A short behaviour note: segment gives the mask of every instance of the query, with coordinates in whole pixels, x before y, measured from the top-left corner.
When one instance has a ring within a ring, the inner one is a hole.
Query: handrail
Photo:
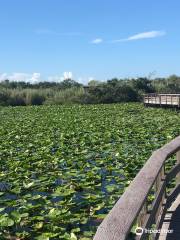
[[[151,93],[149,94],[144,94],[144,96],[143,101],[145,105],[157,105],[164,106],[166,105],[176,107],[180,107],[180,94],[161,94],[155,93]]]
[[[150,95],[154,96],[158,95],[169,96],[180,96],[180,93],[170,94],[166,93],[162,94],[164,93],[147,93],[149,94],[144,94],[144,96],[150,96]]]
[[[165,198],[165,192],[167,183],[180,171],[180,135],[173,140],[158,150],[155,151],[134,179],[130,185],[123,194],[103,221],[98,228],[93,240],[126,240],[131,230],[133,225],[137,219],[140,226],[150,227],[154,222],[159,225],[157,213],[162,210],[163,202]],[[167,159],[175,153],[177,153],[177,163],[173,170],[166,174],[164,170],[164,166]],[[155,184],[156,190],[156,196],[154,202],[153,202],[151,211],[149,212],[147,208],[147,197]],[[141,237],[137,237],[137,239],[145,239],[145,235],[141,235]],[[178,183],[179,185],[179,178]]]

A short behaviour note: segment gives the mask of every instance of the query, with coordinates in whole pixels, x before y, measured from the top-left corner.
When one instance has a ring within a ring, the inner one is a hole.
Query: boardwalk
[[[180,136],[179,136],[161,148],[155,151],[134,179],[126,190],[100,225],[93,239],[96,240],[128,240],[132,239],[141,240],[149,239],[162,240],[180,240]],[[168,159],[173,156],[176,157],[176,163],[167,171],[165,166]],[[164,229],[174,230],[172,233],[158,235],[158,231]],[[148,198],[150,195],[153,189],[155,199],[150,205]],[[138,226],[135,236],[131,236],[134,234],[131,231],[134,225]],[[174,178],[176,178],[176,186],[169,188],[169,184],[172,183]]]
[[[176,240],[180,239],[180,193],[178,196],[172,204],[168,209],[166,212],[163,222],[162,228],[161,229],[165,230],[170,230],[168,234],[162,231],[158,239],[159,240]],[[170,233],[171,229],[172,231],[172,233]],[[169,231],[165,231],[167,232]]]
[[[180,94],[148,94],[144,96],[144,100],[143,101],[146,106],[151,106],[172,107],[180,108]]]

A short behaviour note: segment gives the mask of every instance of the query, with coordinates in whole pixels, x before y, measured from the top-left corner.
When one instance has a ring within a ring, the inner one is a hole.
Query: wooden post
[[[176,154],[177,164],[180,164],[180,149]],[[176,177],[176,181],[177,185],[180,184],[180,172],[179,172]]]
[[[155,222],[156,226],[160,226],[159,225],[161,218],[161,217],[163,213],[164,207],[163,205],[165,200],[166,194],[166,188],[165,188],[163,193],[159,202],[159,206],[156,213],[155,218]],[[162,167],[160,172],[156,179],[155,184],[156,194],[160,193],[159,192],[159,188],[160,189],[162,185],[165,180],[165,163]]]
[[[161,186],[161,182],[162,178],[161,179],[162,170],[162,168],[160,173],[159,173],[155,182],[155,185],[156,197],[159,192],[160,186]],[[155,224],[158,224],[159,214],[159,213],[161,209],[161,205],[159,202],[159,206],[155,215]]]
[[[143,227],[146,217],[148,210],[147,201],[146,201],[139,214],[137,220],[138,227]]]

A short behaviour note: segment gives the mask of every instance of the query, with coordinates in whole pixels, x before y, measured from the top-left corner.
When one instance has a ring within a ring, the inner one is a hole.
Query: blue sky
[[[64,72],[70,72],[69,75],[81,82],[86,82],[90,79],[106,80],[115,77],[129,77],[148,76],[149,73],[154,72],[155,76],[166,76],[172,74],[180,74],[180,16],[179,14],[180,4],[179,0],[88,0],[0,0],[0,29],[1,33],[0,42],[0,80],[8,77],[9,79],[33,81],[44,80],[58,80],[63,79]]]

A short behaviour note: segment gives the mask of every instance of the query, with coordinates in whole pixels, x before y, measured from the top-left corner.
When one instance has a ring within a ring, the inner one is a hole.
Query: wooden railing
[[[144,95],[144,97],[143,101],[145,105],[158,105],[163,106],[167,105],[172,106],[180,107],[180,94],[164,94],[150,93],[152,94],[148,94]]]
[[[123,240],[128,239],[130,233],[134,225],[138,226],[144,229],[150,229],[154,223],[157,230],[161,227],[162,219],[169,202],[172,201],[173,196],[179,191],[180,175],[180,136],[179,136],[158,150],[154,152],[147,162],[134,179],[130,185],[126,190],[103,221],[98,228],[93,240]],[[172,155],[176,154],[176,164],[172,167],[170,171],[166,171],[167,165],[167,159],[174,156]],[[170,194],[167,194],[168,184],[176,177],[177,184],[172,190]],[[143,234],[135,236],[135,239],[146,239],[149,237],[147,233],[143,232]],[[149,206],[148,198],[154,190],[154,198],[153,202]],[[157,239],[157,236],[154,236],[153,239]]]

